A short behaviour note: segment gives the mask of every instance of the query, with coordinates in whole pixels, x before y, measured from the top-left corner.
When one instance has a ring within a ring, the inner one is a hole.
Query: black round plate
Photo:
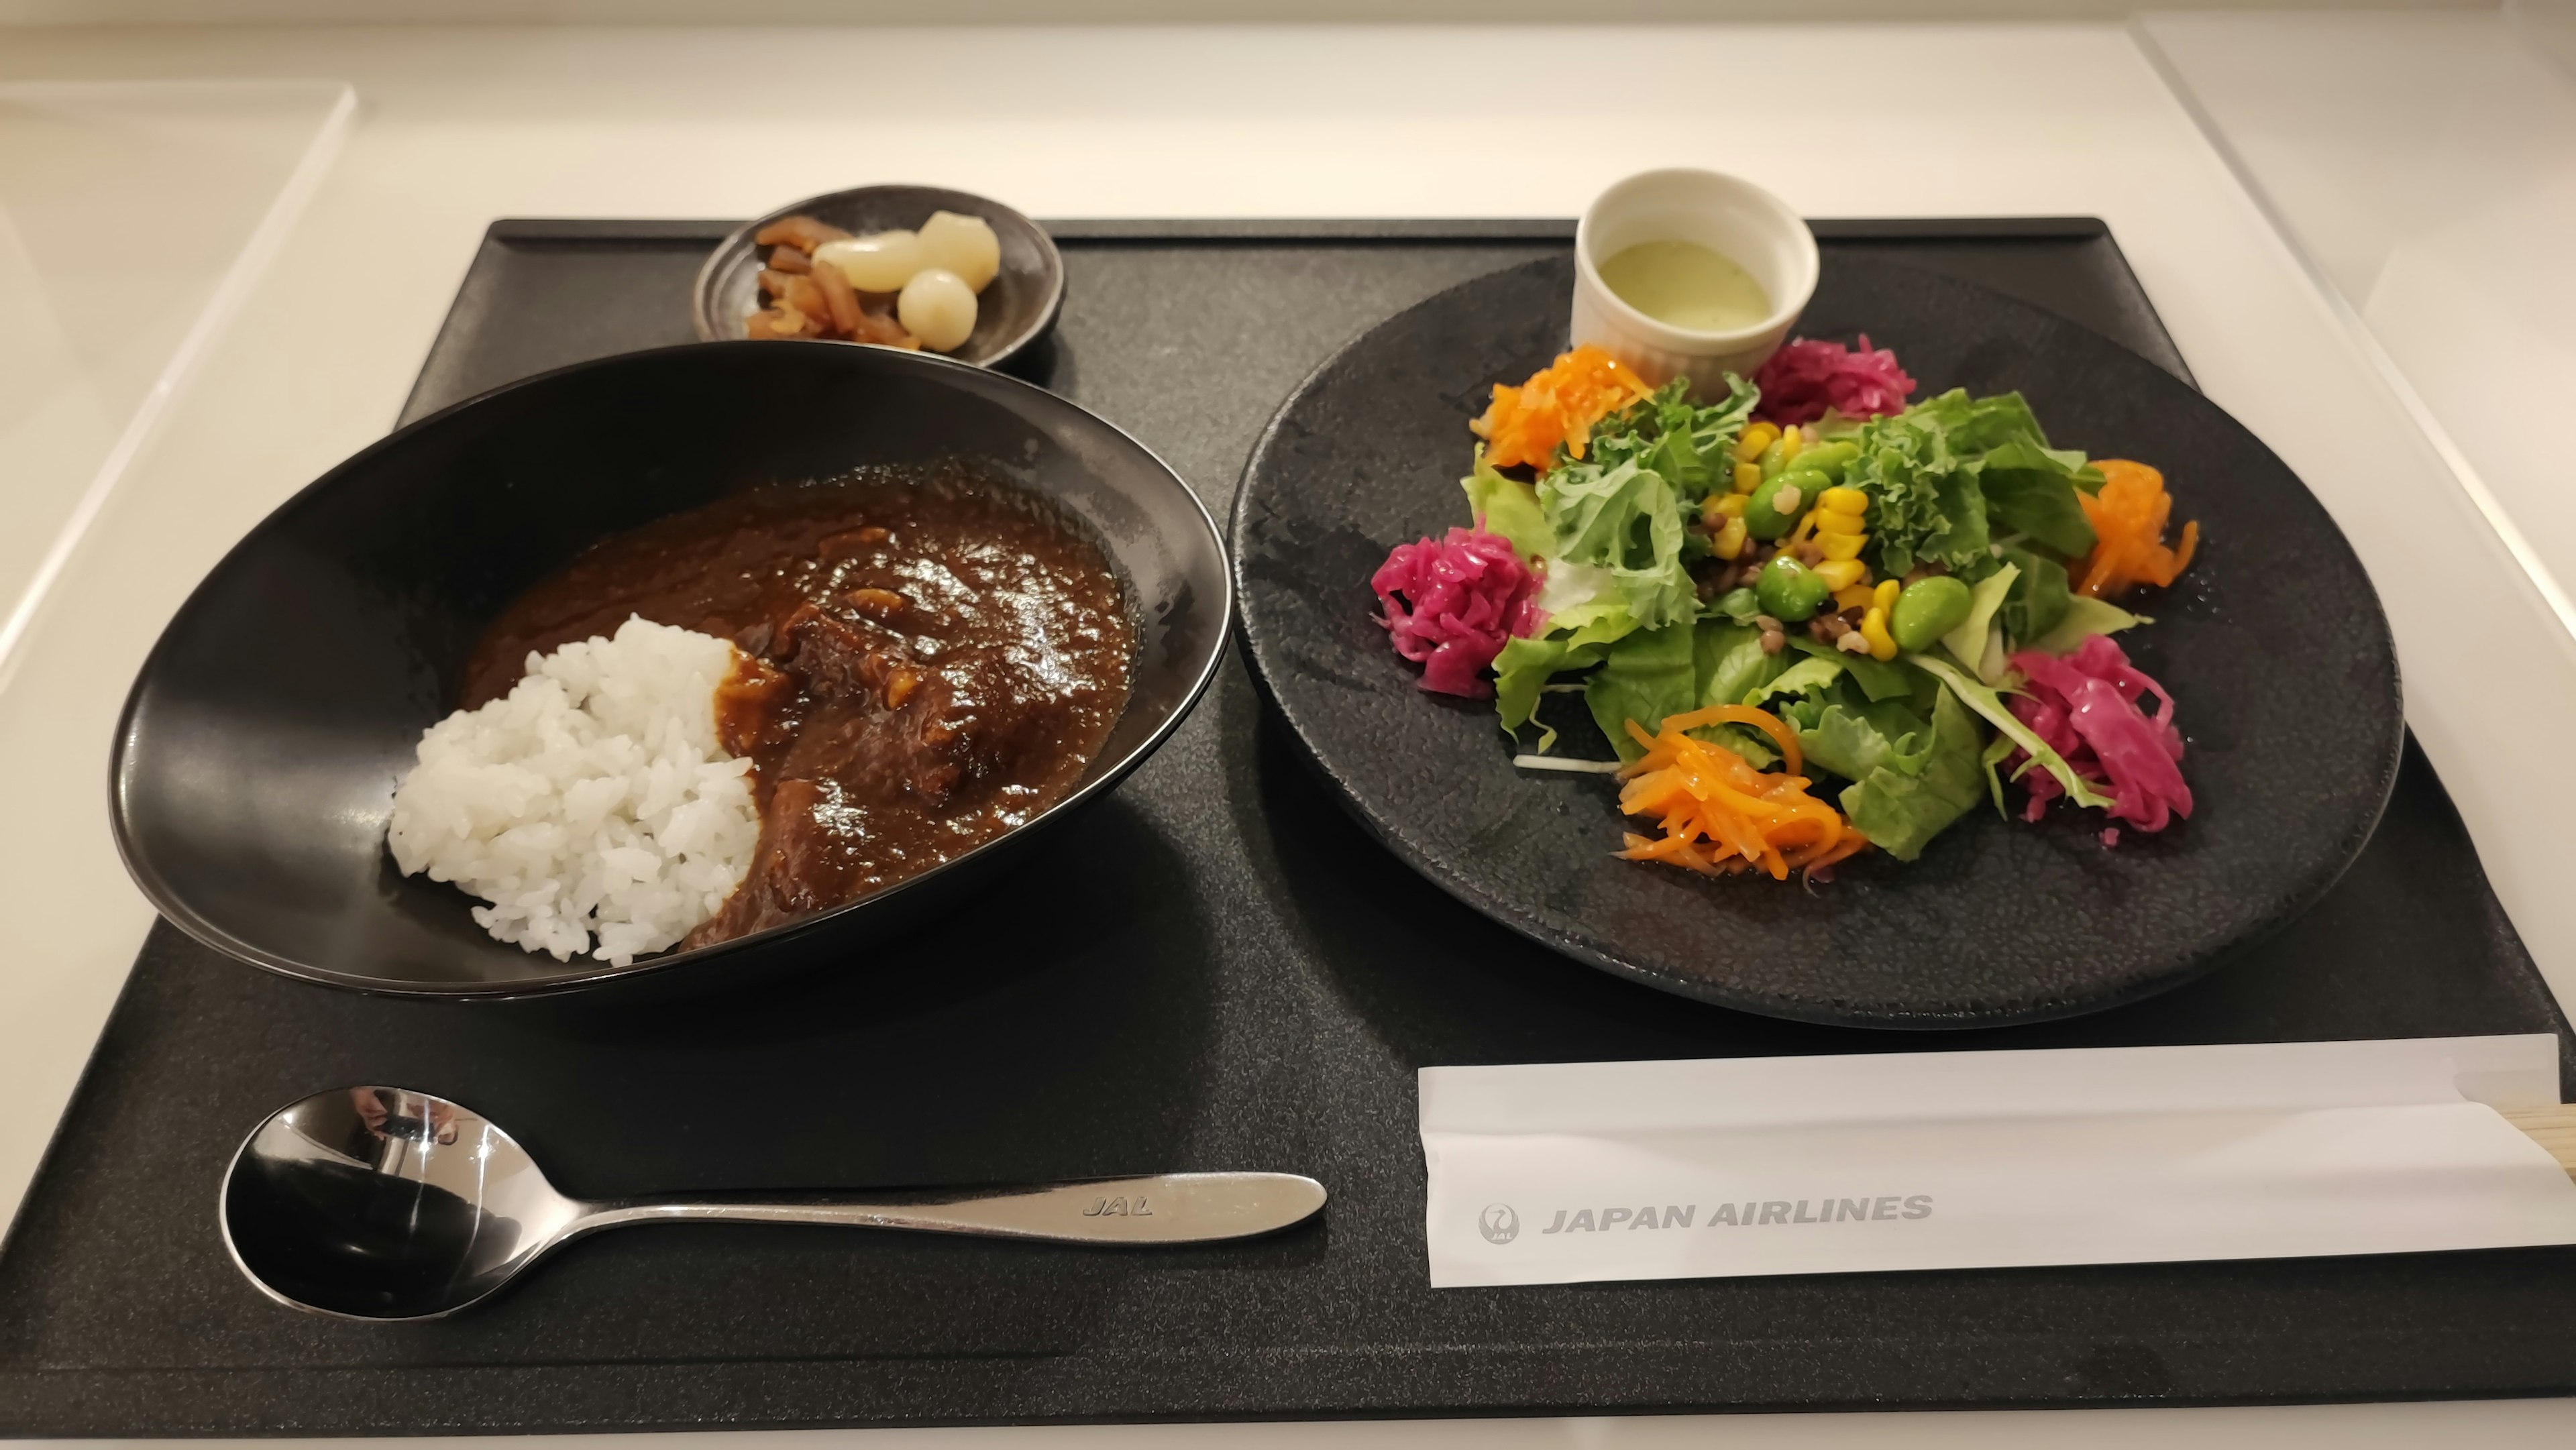
[[[1290,396],[1253,451],[1231,525],[1243,632],[1258,679],[1349,809],[1403,860],[1485,914],[1577,958],[1654,987],[1754,1012],[1842,1025],[1977,1027],[2093,1011],[2175,987],[2310,906],[2360,852],[2388,799],[2403,742],[2399,684],[2389,629],[2369,581],[2340,531],[2291,470],[2226,413],[2150,362],[2058,316],[1896,262],[1832,260],[1798,331],[1892,346],[1927,395],[1951,388],[2024,392],[2056,444],[2158,465],[2203,536],[2197,559],[2174,590],[2130,602],[2157,622],[2123,638],[2136,662],[2175,691],[2197,814],[2158,837],[2125,832],[2114,850],[2063,806],[2037,827],[1975,811],[1909,864],[1864,855],[1823,886],[1723,878],[1614,859],[1622,823],[1607,779],[1517,771],[1490,704],[1426,694],[1387,643],[1367,580],[1392,545],[1464,523],[1471,419],[1495,382],[1518,382],[1564,346],[1571,259],[1538,262],[1469,282],[1417,305],[1342,349]],[[1607,759],[1609,748],[1587,721],[1576,720],[1559,752]]]

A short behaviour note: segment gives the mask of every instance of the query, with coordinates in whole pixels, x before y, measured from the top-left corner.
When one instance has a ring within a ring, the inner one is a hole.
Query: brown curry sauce
[[[1026,821],[1067,795],[1114,726],[1127,698],[1135,633],[1120,583],[1097,545],[1045,500],[954,465],[869,470],[832,483],[752,489],[602,541],[516,599],[477,644],[462,685],[466,709],[507,693],[523,675],[528,654],[613,631],[631,615],[731,639],[743,656],[717,696],[719,735],[728,751],[753,759],[763,831],[753,867],[725,907],[681,942],[683,949],[728,940],[850,902],[940,865]]]

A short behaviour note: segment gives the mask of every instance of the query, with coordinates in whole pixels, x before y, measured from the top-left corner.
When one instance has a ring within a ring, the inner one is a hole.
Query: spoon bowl
[[[219,1209],[220,1228],[234,1263],[262,1292],[283,1305],[330,1316],[373,1321],[432,1319],[454,1313],[491,1296],[555,1247],[596,1230],[644,1222],[717,1221],[876,1227],[1107,1245],[1169,1245],[1248,1237],[1288,1227],[1322,1209],[1326,1191],[1311,1178],[1275,1173],[1187,1173],[1010,1187],[868,1195],[773,1195],[739,1201],[580,1200],[557,1191],[528,1153],[498,1125],[453,1101],[402,1088],[363,1085],[314,1095],[272,1113],[242,1144],[227,1174]]]

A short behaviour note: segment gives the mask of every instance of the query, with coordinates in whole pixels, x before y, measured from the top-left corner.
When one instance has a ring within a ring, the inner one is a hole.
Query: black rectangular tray
[[[2385,823],[2347,879],[2288,931],[2178,992],[2091,1018],[1930,1038],[1826,1029],[1736,1015],[1612,980],[1490,924],[1411,874],[1339,814],[1233,662],[1181,732],[1115,795],[1055,836],[982,907],[788,989],[656,1015],[606,1016],[577,1002],[453,1007],[359,997],[260,974],[156,926],[0,1258],[0,1434],[453,1433],[1061,1420],[2272,1401],[2546,1393],[2576,1390],[2576,1250],[1446,1290],[1427,1287],[1414,1071],[1429,1064],[2535,1032],[2569,1032],[2499,907],[2435,775],[2411,746]],[[212,1214],[219,1175],[243,1132],[285,1100],[363,1080],[454,1095],[509,1124],[573,1193],[1020,1180],[1161,1169],[1268,1168],[1316,1175],[1334,1194],[1322,1220],[1252,1244],[1137,1253],[797,1229],[679,1227],[623,1231],[577,1245],[497,1302],[448,1322],[374,1327],[299,1316],[262,1300],[226,1262]],[[1060,332],[1030,371],[1156,447],[1222,516],[1252,438],[1290,386],[1341,342],[1438,288],[1567,246],[1566,224],[1088,224],[1060,226],[1071,283]],[[491,228],[405,413],[407,419],[549,366],[688,338],[687,283],[722,223],[509,222]],[[2083,220],[1819,224],[1828,260],[1866,250],[2036,300],[2188,374],[2105,228]]]

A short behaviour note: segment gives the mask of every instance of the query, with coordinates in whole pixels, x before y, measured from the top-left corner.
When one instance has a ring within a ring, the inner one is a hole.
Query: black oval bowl
[[[2364,847],[2392,790],[2404,734],[2390,630],[2367,575],[2331,518],[2285,464],[2219,407],[2148,361],[2069,321],[1979,288],[1884,260],[1845,256],[1830,261],[1798,331],[1892,347],[1928,395],[1952,388],[2024,392],[2055,444],[2157,464],[2203,532],[2199,555],[2177,587],[2128,602],[2157,623],[2121,638],[2142,668],[2174,688],[2197,814],[2157,837],[2127,832],[2115,850],[2063,805],[2035,828],[1980,807],[1931,843],[1917,863],[1859,857],[1815,889],[1748,878],[1713,879],[1614,858],[1624,821],[1603,778],[1516,771],[1490,703],[1424,694],[1375,621],[1369,577],[1393,545],[1464,523],[1471,419],[1494,383],[1520,381],[1564,347],[1571,259],[1541,261],[1463,284],[1391,319],[1326,362],[1285,403],[1252,452],[1231,524],[1243,631],[1255,675],[1349,811],[1417,871],[1491,917],[1580,960],[1661,989],[1744,1010],[1839,1025],[1915,1028],[1983,1027],[2095,1011],[2180,985],[2313,904]],[[1567,695],[1560,752],[1608,756],[1608,745]]]
[[[1000,268],[992,282],[979,294],[976,327],[949,359],[985,367],[1001,367],[1049,334],[1060,315],[1065,289],[1064,261],[1050,236],[1018,210],[970,193],[920,185],[880,184],[804,199],[743,224],[712,251],[696,278],[692,299],[693,326],[702,341],[745,340],[745,322],[758,305],[757,277],[764,261],[752,238],[768,224],[792,215],[806,215],[857,234],[919,227],[933,212],[943,210],[982,217],[994,230],[1000,246]]]
[[[166,628],[135,682],[117,729],[111,780],[114,837],[134,879],[163,915],[207,945],[283,975],[375,992],[448,997],[518,997],[619,983],[712,986],[835,958],[860,963],[888,935],[967,897],[1050,826],[1103,795],[1163,742],[1203,691],[1225,649],[1233,596],[1215,523],[1185,483],[1136,440],[1071,402],[1002,374],[897,350],[789,342],[772,345],[694,344],[588,362],[498,389],[414,423],[349,459],[278,508],[216,566]],[[601,538],[749,485],[830,477],[865,464],[967,458],[1052,499],[1090,526],[1124,580],[1138,633],[1131,697],[1107,742],[1068,798],[1019,828],[924,875],[831,912],[727,943],[644,958],[623,969],[580,956],[561,963],[485,936],[456,888],[398,874],[383,842],[392,792],[425,729],[453,709],[460,672],[479,633],[522,590]]]

